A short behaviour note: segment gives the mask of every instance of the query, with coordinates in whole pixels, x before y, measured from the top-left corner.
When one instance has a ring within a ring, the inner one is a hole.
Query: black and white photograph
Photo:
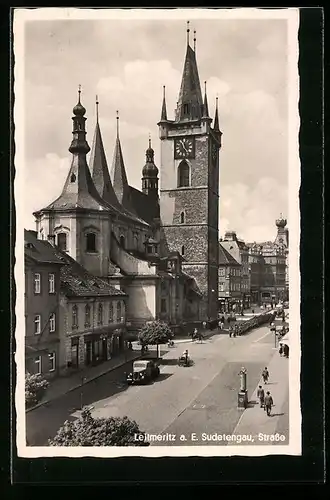
[[[16,8],[13,22],[15,179],[14,191],[16,214],[15,280],[17,284],[15,341],[17,376],[15,399],[18,455],[22,457],[227,456],[301,455],[300,364],[300,220],[299,99],[298,46],[299,8],[268,9],[248,8],[222,9],[150,9]]]

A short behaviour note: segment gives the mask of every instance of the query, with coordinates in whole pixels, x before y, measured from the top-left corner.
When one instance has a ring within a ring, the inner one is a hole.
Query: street
[[[239,371],[243,365],[247,370],[247,387],[251,405],[258,403],[251,398],[260,380],[261,371],[279,353],[274,348],[274,336],[269,331],[269,326],[263,326],[242,337],[230,338],[227,334],[215,335],[202,343],[181,343],[170,349],[162,358],[160,378],[148,385],[127,387],[124,381],[124,372],[130,370],[131,362],[83,386],[83,404],[92,406],[93,417],[126,416],[137,421],[141,430],[151,435],[160,434],[167,434],[168,438],[160,442],[152,442],[153,445],[226,445],[226,442],[194,441],[192,435],[219,433],[230,434],[234,432],[243,412],[237,408],[237,398],[239,386]],[[47,439],[53,436],[66,419],[78,417],[81,403],[81,391],[77,389],[47,404],[27,413],[27,438],[30,444],[37,446],[47,445]],[[287,445],[289,424],[287,397],[288,385],[287,369],[280,369],[281,380],[273,380],[271,371],[268,391],[272,391],[272,384],[277,384],[277,390],[283,386],[283,401],[273,417],[272,426],[276,431],[286,435]],[[187,348],[194,363],[192,367],[178,367],[177,362],[178,356]],[[287,367],[288,359],[279,360]],[[184,435],[184,442],[178,440],[180,435]],[[254,434],[259,430],[251,429]]]

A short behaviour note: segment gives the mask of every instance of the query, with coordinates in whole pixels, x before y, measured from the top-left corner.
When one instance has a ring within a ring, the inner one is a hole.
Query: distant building
[[[219,280],[219,290],[218,294],[219,310],[221,312],[227,312],[232,310],[234,305],[235,306],[241,307],[242,303],[242,266],[226,249],[220,241],[219,246],[219,266],[218,270]]]
[[[241,274],[241,295],[242,303],[244,308],[249,308],[250,304],[250,276],[249,253],[249,248],[244,241],[238,238],[235,231],[227,231],[221,243],[222,247],[227,250],[241,266],[240,270]]]
[[[274,241],[249,243],[249,262],[251,270],[251,289],[252,303],[256,304],[269,303],[276,303],[280,300],[288,300],[289,294],[289,268],[288,264],[289,250],[289,233],[286,227],[287,221],[281,216],[275,222],[277,229],[277,234]]]

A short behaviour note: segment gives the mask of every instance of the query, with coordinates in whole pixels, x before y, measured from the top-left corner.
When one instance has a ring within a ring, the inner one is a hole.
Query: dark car
[[[145,384],[158,377],[160,373],[159,367],[155,361],[149,359],[147,360],[138,360],[133,362],[133,368],[132,372],[128,374],[127,379],[127,383],[131,385],[134,384]]]

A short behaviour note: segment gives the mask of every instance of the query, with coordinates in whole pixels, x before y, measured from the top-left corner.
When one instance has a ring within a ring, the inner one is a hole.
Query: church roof
[[[95,130],[92,148],[89,162],[89,166],[94,184],[100,196],[108,203],[116,207],[120,207],[120,205],[113,188],[109,173],[105,152],[100,127],[97,121]]]
[[[237,261],[224,247],[220,242],[219,245],[219,250],[218,263],[220,266],[223,265],[233,265],[237,266],[241,265]]]
[[[176,113],[176,121],[179,121],[185,118],[184,108],[184,104],[190,104],[190,119],[197,119],[201,118],[203,109],[203,102],[199,77],[195,53],[188,43],[184,65],[183,72]]]
[[[154,218],[158,216],[157,213],[157,206],[159,210],[159,205],[151,208],[151,203],[150,199],[147,195],[133,187],[129,185],[129,196],[131,203],[131,205],[138,217],[142,219],[149,224],[151,224]]]

